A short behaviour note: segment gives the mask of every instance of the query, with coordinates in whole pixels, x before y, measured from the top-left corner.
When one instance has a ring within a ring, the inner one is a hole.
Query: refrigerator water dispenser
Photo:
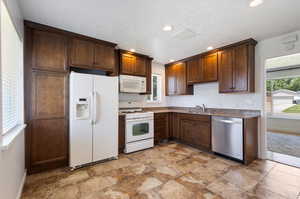
[[[76,104],[76,119],[78,120],[82,120],[89,119],[89,114],[90,116],[89,111],[90,113],[88,99],[84,98],[80,98]]]

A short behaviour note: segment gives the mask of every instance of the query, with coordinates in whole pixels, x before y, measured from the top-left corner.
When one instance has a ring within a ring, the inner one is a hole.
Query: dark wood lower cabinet
[[[67,166],[68,162],[68,145],[65,143],[68,143],[68,135],[66,127],[68,122],[64,119],[41,119],[39,120],[34,120],[32,123],[32,130],[30,133],[30,143],[31,141],[30,150],[30,173],[34,173],[46,170],[60,167]]]
[[[179,114],[179,122],[180,140],[186,143],[194,146],[200,148],[207,150],[211,150],[211,129],[210,116],[206,116],[193,114]]]
[[[118,143],[119,153],[123,153],[125,148],[125,127],[126,129],[125,120],[125,115],[119,115],[119,132]]]
[[[169,137],[169,113],[155,113],[154,116],[154,140],[155,144],[157,144],[163,141],[168,139]]]
[[[155,145],[165,140],[174,140],[184,144],[186,144],[199,149],[210,152],[212,151],[211,136],[211,116],[205,115],[182,113],[166,112],[168,113],[154,113],[154,137]],[[248,165],[250,163],[258,158],[258,118],[243,118],[243,130],[244,140],[243,144],[244,152],[244,164]],[[119,152],[122,153],[125,147],[125,116],[120,114],[119,119]]]
[[[258,119],[257,117],[255,118],[247,118],[243,120],[244,140],[244,163],[247,165],[258,158]]]

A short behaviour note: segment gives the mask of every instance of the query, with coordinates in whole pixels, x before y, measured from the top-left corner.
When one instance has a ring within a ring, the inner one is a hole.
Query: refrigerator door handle
[[[89,104],[90,104],[89,108],[90,114],[90,122],[93,126],[94,122],[92,112],[93,111],[93,107],[92,106],[94,98],[93,95],[94,95],[92,91],[90,94],[90,100]]]
[[[97,116],[97,93],[95,90],[93,93],[93,124],[96,124]]]

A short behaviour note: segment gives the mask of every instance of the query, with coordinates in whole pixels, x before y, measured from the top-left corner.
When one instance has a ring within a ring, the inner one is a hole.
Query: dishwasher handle
[[[217,122],[229,124],[242,124],[242,120],[241,119],[235,120],[221,119],[214,118],[215,121]]]

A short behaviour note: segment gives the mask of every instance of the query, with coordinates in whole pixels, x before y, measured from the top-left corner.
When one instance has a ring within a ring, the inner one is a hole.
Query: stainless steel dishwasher
[[[223,117],[217,116],[213,116],[212,119],[212,150],[217,153],[234,158],[239,160],[243,160],[243,119],[239,118]]]

